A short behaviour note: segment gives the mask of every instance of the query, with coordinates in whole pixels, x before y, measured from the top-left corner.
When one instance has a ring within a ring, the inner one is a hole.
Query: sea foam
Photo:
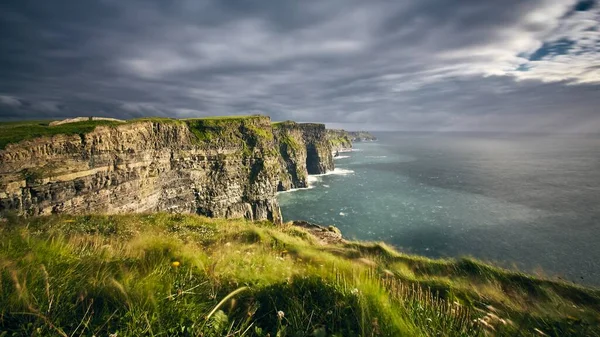
[[[340,168],[335,168],[335,169],[322,174],[310,175],[309,175],[308,179],[310,182],[311,177],[320,177],[330,175],[346,175],[354,173],[354,171],[352,170]]]
[[[321,180],[321,177],[329,175],[348,175],[354,173],[354,171],[352,170],[339,168],[335,168],[335,169],[322,174],[312,175],[308,175],[307,180],[308,187],[304,188],[296,188],[284,191],[280,191],[276,194],[295,192],[296,191],[310,189],[315,187],[315,183]],[[330,186],[325,186],[328,187]]]

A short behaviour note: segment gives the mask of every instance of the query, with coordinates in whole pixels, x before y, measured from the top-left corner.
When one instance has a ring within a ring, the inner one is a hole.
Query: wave
[[[383,155],[379,155],[381,156],[365,156],[365,158],[387,158],[387,156]]]
[[[325,173],[313,175],[309,175],[309,179],[310,181],[311,177],[320,177],[330,175],[346,175],[354,173],[354,171],[352,170],[339,168],[335,168],[334,170],[329,171]]]
[[[340,159],[350,158],[350,156],[337,156],[332,158],[335,160]]]
[[[279,191],[275,193],[277,194],[282,194],[294,192],[302,190],[306,190],[314,188],[315,187],[311,185],[309,180],[307,180],[308,186],[309,187],[299,188],[295,188],[283,191]]]
[[[322,174],[312,175],[308,175],[307,179],[307,183],[308,187],[302,188],[296,188],[284,191],[278,191],[277,194],[295,192],[295,191],[311,189],[315,187],[316,182],[320,181],[321,177],[329,175],[346,175],[354,173],[354,171],[346,169],[339,168],[335,168],[335,169]],[[329,187],[329,185],[324,185],[325,187]]]

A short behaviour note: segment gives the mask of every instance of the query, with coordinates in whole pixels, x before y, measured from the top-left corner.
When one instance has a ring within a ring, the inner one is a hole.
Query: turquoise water
[[[522,136],[491,134],[446,134],[380,133],[378,142],[355,144],[355,150],[336,160],[336,170],[327,175],[311,177],[311,188],[282,193],[278,197],[285,220],[302,219],[326,225],[336,225],[349,238],[384,241],[404,251],[434,257],[471,256],[528,272],[542,272],[548,276],[558,276],[580,283],[600,285],[600,170],[600,137],[577,137],[537,135]]]

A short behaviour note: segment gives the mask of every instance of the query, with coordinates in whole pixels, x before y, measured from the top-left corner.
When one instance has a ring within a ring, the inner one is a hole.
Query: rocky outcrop
[[[340,152],[349,151],[352,149],[352,143],[349,135],[347,131],[340,129],[327,129],[327,137],[331,147],[334,155]]]
[[[325,227],[312,223],[305,221],[292,221],[291,224],[297,227],[303,228],[311,234],[316,238],[318,243],[322,245],[327,245],[344,244],[349,242],[344,239],[341,232],[337,227],[333,226]]]
[[[110,126],[99,126],[89,133],[38,138],[8,145],[4,150],[0,150],[0,212],[10,211],[22,215],[37,215],[57,213],[115,213],[165,211],[183,213],[197,213],[214,217],[268,219],[279,223],[281,216],[275,196],[277,189],[306,186],[306,173],[319,173],[332,168],[331,156],[322,125],[299,125],[274,132],[269,117],[254,116],[250,117],[181,120],[145,120]],[[283,176],[290,177],[286,186],[282,186]],[[281,141],[286,137],[294,142]]]
[[[369,133],[370,132],[362,131],[349,131],[348,134],[352,142],[373,141],[377,140],[377,138]]]

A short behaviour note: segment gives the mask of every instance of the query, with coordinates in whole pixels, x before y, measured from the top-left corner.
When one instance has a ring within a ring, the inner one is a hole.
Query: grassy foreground
[[[374,336],[600,336],[600,291],[505,271],[470,259],[452,260],[434,260],[402,254],[381,243],[346,242],[325,245],[304,229],[288,225],[278,226],[265,222],[210,219],[193,215],[158,214],[104,216],[59,216],[25,219],[10,219],[0,224],[0,336]]]

